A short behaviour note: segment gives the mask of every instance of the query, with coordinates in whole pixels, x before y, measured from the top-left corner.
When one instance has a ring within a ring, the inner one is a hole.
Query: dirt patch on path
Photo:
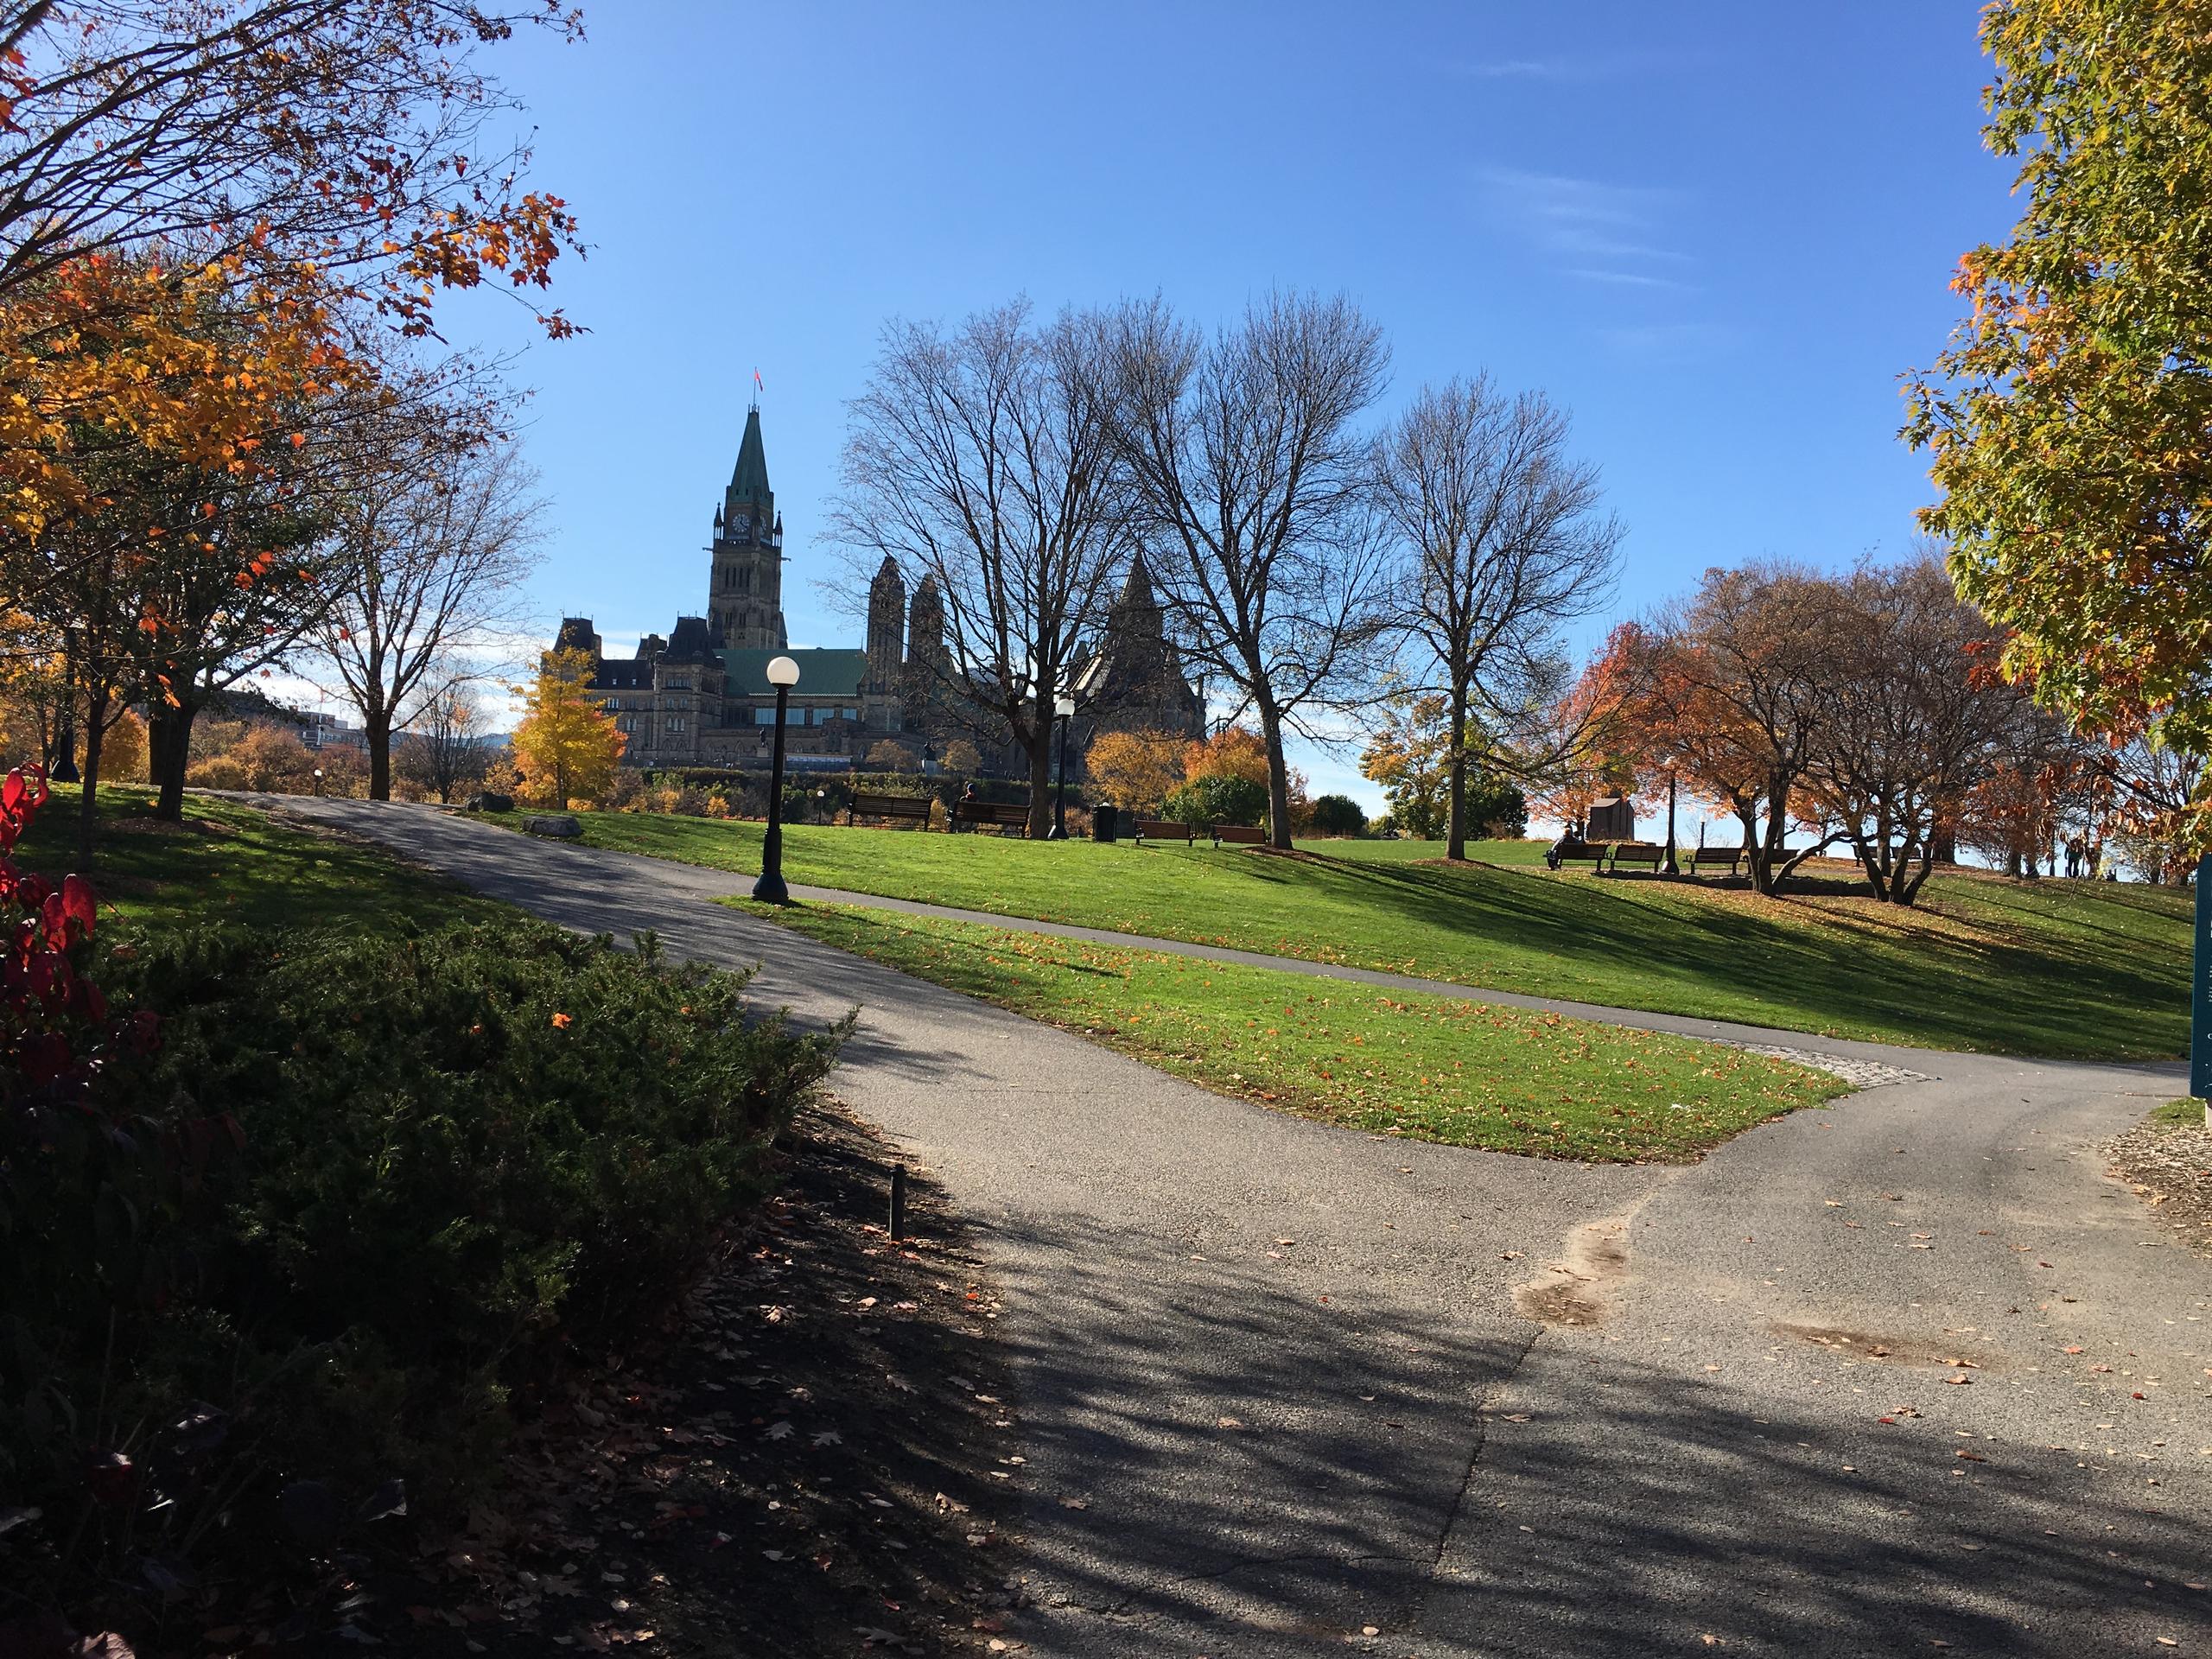
[[[1629,1273],[1628,1238],[1631,1216],[1618,1216],[1580,1225],[1567,1235],[1561,1258],[1548,1265],[1541,1277],[1517,1287],[1514,1295],[1516,1307],[1523,1316],[1549,1325],[1586,1328],[1601,1324],[1613,1311],[1620,1286]]]

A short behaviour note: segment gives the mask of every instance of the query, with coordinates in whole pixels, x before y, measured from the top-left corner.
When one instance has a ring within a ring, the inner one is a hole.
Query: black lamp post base
[[[752,893],[756,900],[781,905],[789,903],[789,892],[781,873],[782,831],[782,803],[785,753],[785,731],[789,685],[778,684],[767,820],[762,846],[762,869]]]

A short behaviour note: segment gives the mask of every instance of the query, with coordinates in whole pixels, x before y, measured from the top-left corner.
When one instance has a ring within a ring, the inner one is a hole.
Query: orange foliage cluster
[[[308,284],[283,294],[248,278],[235,258],[182,266],[94,253],[66,262],[52,279],[0,308],[0,369],[12,394],[0,403],[0,524],[30,538],[41,535],[57,514],[96,508],[80,472],[85,447],[127,440],[213,473],[243,478],[259,467],[258,454],[272,443],[303,444],[305,434],[289,425],[302,407],[368,376],[336,341],[329,308]],[[222,328],[207,326],[218,305],[225,311]]]

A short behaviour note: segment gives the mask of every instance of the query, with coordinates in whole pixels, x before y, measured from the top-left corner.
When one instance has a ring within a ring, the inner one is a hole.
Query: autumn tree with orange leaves
[[[1983,10],[1981,39],[1995,66],[1985,140],[1994,153],[2017,161],[2024,213],[2010,238],[1962,257],[1954,286],[1971,307],[1932,369],[1916,377],[1906,435],[1929,452],[1941,499],[1923,521],[1948,541],[1959,590],[2008,633],[2005,665],[2042,699],[2124,750],[2140,741],[2183,758],[2212,752],[2212,482],[2206,438],[2212,423],[2212,0],[2126,4],[2086,0],[1998,0]],[[2156,838],[2212,851],[2212,775],[2188,764],[2163,772],[2191,780]]]
[[[372,373],[350,335],[373,322],[409,338],[429,335],[440,293],[499,280],[518,294],[545,286],[558,255],[575,245],[575,224],[559,199],[520,188],[527,152],[482,145],[489,118],[512,101],[477,61],[477,48],[531,22],[575,37],[576,15],[555,4],[480,5],[450,0],[77,0],[21,7],[0,35],[0,370],[16,396],[0,409],[0,524],[36,536],[54,513],[92,506],[81,472],[85,445],[136,443],[207,468],[250,473],[259,449],[296,435],[270,429],[272,407]],[[215,343],[192,325],[219,294],[253,326]],[[556,338],[573,327],[555,309],[539,319]]]
[[[1734,816],[1741,826],[1752,885],[1770,893],[1804,861],[1836,839],[1827,831],[1801,849],[1787,849],[1787,838],[1811,808],[1806,785],[1834,670],[1836,618],[1833,594],[1822,577],[1799,567],[1770,562],[1741,569],[1708,570],[1695,594],[1647,623],[1624,625],[1586,675],[1581,695],[1613,710],[1595,735],[1596,746],[1645,777],[1672,772],[1694,797]]]
[[[1615,628],[1603,648],[1551,707],[1529,747],[1538,763],[1527,769],[1524,788],[1530,813],[1560,823],[1571,840],[1583,837],[1592,808],[1598,800],[1617,796],[1634,798],[1639,791],[1638,767],[1644,734],[1636,727],[1638,660],[1630,654],[1641,643],[1639,632],[1630,625]]]
[[[523,188],[526,151],[483,142],[512,101],[480,64],[479,50],[532,24],[574,39],[582,30],[573,10],[531,0],[500,7],[452,0],[79,0],[21,6],[0,27],[0,368],[13,395],[0,404],[0,558],[10,597],[60,630],[86,715],[136,695],[156,709],[156,770],[181,757],[185,738],[158,711],[183,703],[184,658],[204,659],[210,618],[239,619],[251,606],[190,600],[210,588],[250,596],[315,579],[288,521],[313,508],[289,477],[296,457],[341,422],[379,415],[398,393],[387,373],[409,341],[431,338],[440,295],[497,282],[522,297],[544,287],[576,229],[560,199]],[[98,741],[88,747],[84,836],[90,836]],[[441,412],[463,425],[483,413],[462,399]],[[554,338],[573,331],[558,310],[537,312]],[[483,371],[467,365],[428,373],[466,384]]]

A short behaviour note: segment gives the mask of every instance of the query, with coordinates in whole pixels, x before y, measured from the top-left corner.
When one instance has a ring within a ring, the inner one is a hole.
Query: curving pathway
[[[2032,1062],[1811,1039],[1749,1027],[1560,1004],[1561,1011],[1734,1041],[1794,1046],[1923,1075],[1757,1128],[1692,1167],[1582,1166],[1369,1137],[1212,1096],[1113,1053],[709,902],[750,883],[731,874],[530,839],[416,806],[290,798],[267,803],[343,826],[563,925],[623,935],[652,928],[676,951],[759,970],[758,995],[808,1020],[861,1012],[835,1086],[932,1169],[980,1228],[1007,1297],[1001,1327],[1024,1380],[1027,1610],[1005,1637],[1050,1656],[1505,1656],[1990,1654],[2017,1656],[2211,1650],[2212,1500],[2212,1274],[2104,1172],[2093,1147],[2182,1089],[2180,1067]]]

